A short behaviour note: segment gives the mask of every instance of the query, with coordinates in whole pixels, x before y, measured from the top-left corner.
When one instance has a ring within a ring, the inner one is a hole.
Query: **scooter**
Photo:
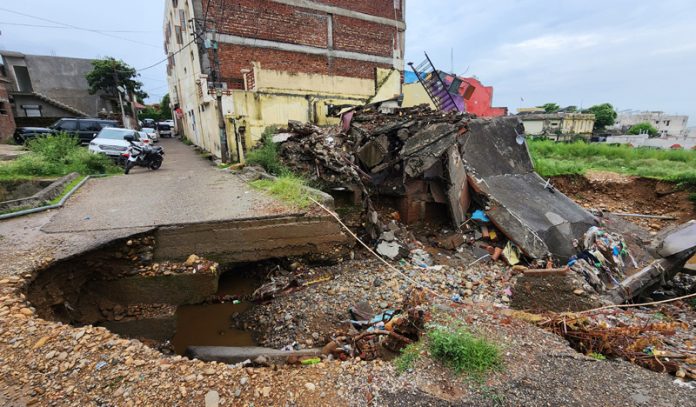
[[[164,151],[162,147],[145,145],[139,145],[134,142],[135,138],[131,135],[128,135],[123,138],[130,143],[127,150],[122,155],[125,160],[125,168],[124,173],[127,174],[135,165],[149,168],[153,170],[159,169],[163,161]]]

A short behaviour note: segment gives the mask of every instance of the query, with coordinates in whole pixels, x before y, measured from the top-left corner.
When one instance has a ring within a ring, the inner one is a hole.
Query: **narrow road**
[[[47,233],[75,232],[144,227],[223,220],[231,220],[293,213],[292,209],[273,199],[262,192],[254,190],[236,176],[214,166],[199,156],[193,148],[173,139],[164,139],[159,143],[165,150],[164,163],[160,169],[155,171],[140,167],[134,168],[129,174],[89,180],[41,230]]]

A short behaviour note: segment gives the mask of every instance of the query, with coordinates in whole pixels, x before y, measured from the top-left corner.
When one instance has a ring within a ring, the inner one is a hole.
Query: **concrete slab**
[[[204,361],[216,361],[230,364],[242,362],[248,359],[252,361],[261,356],[265,357],[267,362],[275,364],[286,362],[288,357],[317,356],[321,355],[321,348],[298,350],[300,351],[284,351],[270,348],[256,347],[235,347],[213,346],[192,346],[187,349],[187,356]]]
[[[572,243],[574,239],[580,238],[596,221],[592,215],[559,191],[552,191],[545,188],[546,181],[533,171],[533,164],[525,142],[520,143],[521,123],[517,117],[472,120],[469,125],[469,131],[459,138],[460,152],[468,170],[469,183],[474,190],[487,198],[489,209],[487,213],[492,222],[527,255],[534,258],[544,258],[549,252],[562,259],[566,259],[575,253]]]

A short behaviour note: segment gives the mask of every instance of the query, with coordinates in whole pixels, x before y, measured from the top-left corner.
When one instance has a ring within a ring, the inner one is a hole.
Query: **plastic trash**
[[[472,214],[471,218],[478,221],[484,222],[488,222],[490,221],[489,219],[483,210],[479,209],[475,211]]]

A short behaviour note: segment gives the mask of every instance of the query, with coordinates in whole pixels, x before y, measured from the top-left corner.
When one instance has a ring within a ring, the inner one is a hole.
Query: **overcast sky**
[[[494,105],[507,106],[514,112],[517,107],[538,105],[548,102],[587,107],[596,103],[610,102],[618,109],[656,110],[690,115],[690,125],[696,124],[696,0],[624,0],[544,1],[538,0],[494,1],[438,0],[407,0],[407,24],[406,61],[420,62],[426,50],[438,68],[461,74],[477,76],[484,84],[494,86]],[[0,7],[0,48],[29,53],[91,58],[115,55],[138,69],[163,59],[162,36],[163,0],[122,0],[118,1],[70,0],[24,0],[20,2],[4,1]],[[166,93],[165,63],[141,73],[146,90],[156,100]],[[69,25],[106,32],[102,34],[66,28],[31,27],[7,24],[61,25],[1,10],[7,9]],[[453,50],[453,65],[449,56]]]

